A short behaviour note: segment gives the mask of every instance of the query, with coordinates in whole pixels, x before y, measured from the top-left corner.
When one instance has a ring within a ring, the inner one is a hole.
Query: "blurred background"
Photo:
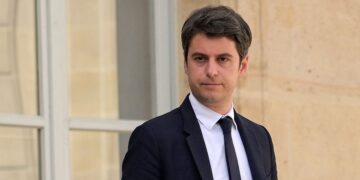
[[[121,176],[121,161],[126,152],[129,135],[134,128],[150,118],[168,111],[178,106],[189,91],[183,69],[183,59],[180,38],[180,32],[183,22],[193,10],[208,5],[226,5],[238,11],[249,24],[253,34],[253,41],[250,50],[250,67],[246,76],[240,80],[234,101],[238,112],[267,128],[272,135],[277,159],[279,179],[300,180],[317,180],[360,179],[360,30],[360,0],[335,1],[331,0],[306,1],[284,0],[265,1],[261,0],[83,0],[0,0],[0,179],[23,180],[118,180]]]

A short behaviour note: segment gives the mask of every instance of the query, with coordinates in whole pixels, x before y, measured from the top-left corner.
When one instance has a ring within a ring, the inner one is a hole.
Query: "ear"
[[[249,57],[247,54],[242,60],[240,64],[239,71],[239,77],[241,77],[245,75],[247,71],[248,67]]]

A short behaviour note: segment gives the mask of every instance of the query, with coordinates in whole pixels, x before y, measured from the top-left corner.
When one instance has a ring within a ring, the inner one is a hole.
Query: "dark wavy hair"
[[[247,53],[252,40],[252,36],[251,31],[247,23],[243,19],[240,15],[230,8],[225,6],[208,6],[203,8],[195,10],[188,18],[183,25],[181,34],[182,46],[184,52],[185,62],[187,62],[187,58],[189,46],[192,39],[196,34],[203,33],[209,37],[222,37],[224,36],[229,38],[235,42],[237,51],[239,54],[241,60],[245,57]]]

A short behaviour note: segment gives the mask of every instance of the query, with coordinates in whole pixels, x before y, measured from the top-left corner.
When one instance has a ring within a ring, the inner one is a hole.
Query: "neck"
[[[220,114],[224,115],[229,112],[231,107],[232,107],[232,103],[224,104],[207,103],[206,103],[202,103],[203,105],[216,112]]]
[[[200,96],[195,95],[197,94],[192,93],[192,95],[199,103],[215,112],[220,113],[218,114],[224,115],[229,112],[233,105],[232,100],[232,98],[225,98],[221,99],[213,98],[207,98]]]

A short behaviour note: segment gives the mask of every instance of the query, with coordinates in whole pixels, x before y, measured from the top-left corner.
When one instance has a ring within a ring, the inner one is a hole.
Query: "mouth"
[[[222,84],[220,83],[201,83],[202,86],[209,87],[213,87],[222,86]]]

